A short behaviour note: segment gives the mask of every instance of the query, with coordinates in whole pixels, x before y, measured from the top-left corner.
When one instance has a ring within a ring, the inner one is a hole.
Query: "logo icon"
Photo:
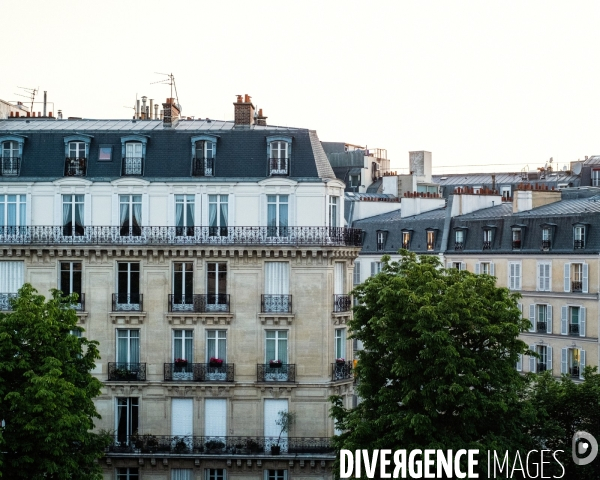
[[[572,457],[575,464],[583,466],[593,462],[598,454],[598,444],[593,435],[583,431],[577,431],[572,438]],[[580,457],[580,455],[585,457]]]

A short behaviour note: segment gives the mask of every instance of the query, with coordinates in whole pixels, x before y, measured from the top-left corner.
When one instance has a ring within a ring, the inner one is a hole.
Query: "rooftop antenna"
[[[31,100],[31,112],[33,112],[33,105],[35,98],[35,96],[39,89],[39,87],[36,89],[24,87],[18,87],[20,86],[17,87],[23,90],[27,93],[27,95],[19,94],[14,94],[20,96],[27,98]]]
[[[180,105],[178,97],[177,88],[176,89],[175,79],[174,75],[171,73],[168,74],[164,73],[156,72],[154,73],[160,75],[164,75],[168,78],[155,82],[151,82],[151,84],[158,84],[169,85],[170,87],[170,98],[173,98],[173,89],[175,89],[175,97],[177,100],[177,105]]]

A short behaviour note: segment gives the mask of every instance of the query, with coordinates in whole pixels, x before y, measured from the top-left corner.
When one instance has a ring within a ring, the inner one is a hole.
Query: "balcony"
[[[19,157],[0,157],[0,162],[1,172],[2,176],[18,176],[20,172],[21,158]]]
[[[521,240],[513,240],[512,243],[512,248],[513,250],[517,250],[521,249]]]
[[[464,246],[463,242],[456,242],[454,246],[455,251],[462,251],[464,247]]]
[[[569,374],[572,378],[573,377],[579,378],[580,374],[580,368],[577,364],[576,366],[571,366],[569,369]]]
[[[485,241],[484,240],[482,249],[485,250],[491,250],[491,246],[492,242],[490,241]]]
[[[169,312],[192,312],[197,313],[230,312],[230,294],[168,294]]]
[[[268,294],[261,294],[261,313],[292,313],[292,295]]]
[[[332,381],[337,381],[349,379],[353,379],[353,370],[352,372],[353,366],[352,361],[339,362],[341,363],[336,362],[331,364],[332,370]]]
[[[537,365],[536,373],[541,373],[547,370],[547,365],[546,363],[538,362]]]
[[[549,240],[542,240],[542,247],[541,247],[543,251],[547,251],[550,250],[551,245],[551,241]]]
[[[402,248],[408,250],[409,248],[409,242],[403,242],[402,244]]]
[[[65,171],[64,176],[85,176],[87,168],[87,158],[71,158],[67,157],[65,161]]]
[[[129,294],[125,293],[112,293],[112,312],[132,312],[143,311],[143,295],[138,293],[133,293]]]
[[[270,363],[268,364],[257,364],[257,382],[295,382],[296,364],[287,364],[283,363],[278,366],[275,366]]]
[[[334,295],[333,304],[334,312],[347,312],[351,310],[352,304],[351,295]]]
[[[214,158],[203,159],[205,158],[197,158],[193,160],[193,164],[192,175],[195,176],[214,176]]]
[[[164,381],[211,382],[234,382],[234,364],[224,363],[220,365],[215,365],[208,363],[189,363],[185,365],[180,365],[173,363],[166,363],[164,366]]]
[[[185,246],[222,245],[263,246],[267,245],[304,246],[349,246],[358,247],[362,246],[362,230],[342,227],[285,227],[287,236],[270,236],[269,233],[273,227],[260,226],[250,227],[220,227],[197,226],[193,227],[137,226],[76,226],[76,235],[65,235],[64,226],[0,226],[0,245],[12,244],[17,245],[41,245],[45,246],[56,245],[149,245],[156,246],[179,245]]]
[[[13,298],[17,298],[18,294],[16,293],[0,293],[0,311],[11,311],[12,309],[10,305],[9,299]]]
[[[278,437],[210,436],[172,436],[147,434],[141,435],[130,435],[126,441],[119,441],[115,438],[106,450],[108,454],[176,454],[235,455],[258,455],[271,454],[271,446],[280,445],[279,454],[300,455],[327,454],[334,455],[335,451],[328,437],[290,437],[278,439]]]
[[[269,175],[289,175],[289,159],[285,158],[270,158],[268,163],[269,167]]]
[[[77,294],[78,296],[78,302],[74,304],[73,305],[73,309],[77,311],[85,311],[85,295],[86,294],[77,292],[72,292]]]
[[[547,333],[547,322],[545,321],[538,321],[537,324],[537,332],[540,333]]]
[[[143,174],[143,167],[144,159],[141,157],[124,157],[122,165],[122,176],[138,175],[138,176]]]
[[[579,324],[570,323],[569,326],[569,335],[578,336],[580,335]]]
[[[146,363],[134,363],[108,362],[108,381],[146,381]]]
[[[584,240],[574,240],[574,249],[583,249],[584,247]]]
[[[571,287],[571,291],[574,293],[581,293],[582,291],[582,282],[580,281],[573,281]]]

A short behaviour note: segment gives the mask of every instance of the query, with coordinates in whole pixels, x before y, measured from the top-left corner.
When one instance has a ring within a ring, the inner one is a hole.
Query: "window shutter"
[[[566,306],[562,306],[561,309],[561,335],[567,335],[568,333],[568,307]]]
[[[466,264],[465,262],[461,262],[460,265],[460,270],[462,271],[466,270]]]
[[[514,278],[514,268],[515,264],[513,263],[509,263],[508,276],[509,276],[508,283],[510,291],[515,289]]]
[[[495,276],[495,268],[494,263],[490,263],[490,274],[491,276]]]
[[[536,290],[539,291],[543,290],[544,284],[544,265],[539,263],[538,264],[537,273],[537,277]]]
[[[447,262],[447,267],[445,268],[450,269],[452,268],[452,262]]]
[[[520,372],[522,371],[522,359],[523,355],[522,354],[518,354],[518,359],[516,365],[516,370]]]
[[[565,374],[568,373],[568,367],[567,363],[568,355],[568,348],[562,348],[561,351],[561,374]]]
[[[205,399],[205,437],[224,437],[227,435],[226,422],[226,399]]]
[[[522,264],[519,263],[515,264],[515,289],[517,290],[521,290],[521,265]]]
[[[546,264],[545,266],[544,264],[545,275],[544,282],[545,280],[544,286],[544,290],[547,291],[551,291],[551,266],[550,264]]]
[[[172,436],[191,436],[193,433],[193,399],[172,398],[171,403],[171,412],[172,416],[171,427],[171,432]]]
[[[547,349],[547,356],[546,369],[552,373],[552,347],[548,346]]]
[[[579,378],[583,380],[584,379],[583,374],[585,369],[586,361],[586,354],[585,350],[580,350],[580,361]]]
[[[570,263],[565,263],[564,266],[564,291],[566,292],[570,292],[571,288],[570,281]]]
[[[530,325],[531,323],[529,330],[530,332],[534,332],[536,331],[535,312],[535,304],[530,304],[529,309],[529,315]]]
[[[582,267],[582,293],[588,293],[588,264],[583,262]]]
[[[477,262],[475,265],[475,274],[480,274],[480,262]]]
[[[537,372],[536,371],[536,364],[535,366],[536,359],[534,356],[530,356],[529,359],[529,371],[533,373]],[[529,345],[529,349],[534,352],[535,352],[535,344],[533,345]]]
[[[586,308],[584,307],[580,307],[579,331],[579,333],[581,337],[585,337],[586,335]]]
[[[547,305],[546,309],[547,313],[547,333],[550,334],[552,333],[552,315],[553,309],[552,305]]]
[[[517,303],[517,306],[521,313],[522,315],[523,311],[523,307],[522,303]]]

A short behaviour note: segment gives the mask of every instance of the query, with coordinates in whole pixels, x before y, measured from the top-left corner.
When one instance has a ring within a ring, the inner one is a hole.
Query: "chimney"
[[[136,101],[136,119],[140,119],[140,101],[138,98]]]
[[[237,95],[237,102],[234,103],[234,120],[235,126],[250,126],[254,124],[254,107],[250,100],[251,98],[247,93],[244,99],[242,99],[242,95]]]
[[[541,206],[556,202],[561,200],[561,192],[557,191],[542,190],[538,189],[533,190],[530,184],[526,184],[522,186],[519,186],[513,195],[513,213],[517,213],[530,210]]]
[[[43,109],[43,116],[46,117],[47,109],[47,91],[44,91]]]
[[[175,128],[179,120],[179,116],[180,112],[175,103],[174,98],[167,98],[165,103],[163,103],[163,124],[164,128]]]
[[[266,126],[267,124],[266,119],[268,118],[265,116],[263,116],[263,112],[262,108],[258,110],[258,115],[256,118],[256,124],[260,126]]]
[[[152,114],[153,116],[153,99],[150,99],[149,102],[149,111],[148,120],[152,120],[153,119]]]
[[[158,115],[159,104],[155,104],[154,107],[154,119],[157,120],[159,118]]]

